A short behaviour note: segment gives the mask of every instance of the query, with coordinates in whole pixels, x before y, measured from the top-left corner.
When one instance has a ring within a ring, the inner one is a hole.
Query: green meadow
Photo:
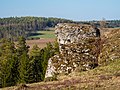
[[[47,39],[48,38],[55,38],[54,30],[45,30],[47,31],[42,31],[32,32],[30,36],[27,38],[32,39],[43,38]]]

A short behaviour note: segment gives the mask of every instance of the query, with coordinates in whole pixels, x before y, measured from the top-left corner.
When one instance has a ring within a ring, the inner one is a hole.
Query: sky
[[[0,0],[0,16],[1,18],[6,17],[12,17],[19,16],[17,17],[24,16],[30,16],[47,17],[52,17],[63,18],[72,20],[76,21],[80,21],[97,20],[102,20],[102,18],[105,18],[107,20],[120,19],[120,0]]]

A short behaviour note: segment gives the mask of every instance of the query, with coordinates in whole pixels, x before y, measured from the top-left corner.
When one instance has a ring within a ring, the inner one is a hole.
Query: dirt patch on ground
[[[26,40],[27,45],[31,46],[30,47],[30,49],[36,44],[37,45],[41,48],[43,48],[47,45],[45,44],[51,42],[51,43],[55,41],[55,39],[51,38],[49,39],[44,39],[32,40]]]

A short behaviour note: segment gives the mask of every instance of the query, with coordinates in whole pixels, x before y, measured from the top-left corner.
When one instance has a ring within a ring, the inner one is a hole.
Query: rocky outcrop
[[[90,69],[96,67],[98,64],[98,56],[100,52],[100,37],[96,37],[99,36],[95,29],[91,26],[90,25],[74,24],[70,23],[72,24],[61,23],[56,26],[55,35],[56,33],[58,44],[59,42],[60,54],[58,55],[56,55],[51,58],[50,59],[48,63],[48,67],[46,73],[46,78],[49,77],[53,76],[55,74],[68,74],[72,72],[73,71],[77,70],[81,71]]]
[[[61,49],[62,45],[65,45],[74,43],[78,43],[83,41],[83,39],[90,37],[95,37],[96,36],[96,32],[94,28],[92,26],[88,25],[74,24],[70,23],[72,24],[68,23],[70,24],[63,23],[65,24],[61,23],[59,24],[54,28],[56,28],[55,33],[57,37],[57,39],[59,43],[60,47],[60,52],[62,48]]]

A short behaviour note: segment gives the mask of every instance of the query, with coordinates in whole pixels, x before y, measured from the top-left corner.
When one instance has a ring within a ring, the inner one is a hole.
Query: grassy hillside
[[[81,72],[74,72],[69,75],[65,76],[66,75],[62,76],[58,76],[58,80],[57,81],[45,82],[36,83],[24,85],[14,86],[16,87],[5,88],[2,90],[14,90],[12,89],[19,90],[119,90],[120,86],[120,59],[118,60],[116,60],[112,62],[108,65],[106,66],[98,67],[95,69],[89,71],[83,72],[79,73]]]
[[[101,52],[98,59],[99,65],[98,67],[92,70],[80,72],[79,71],[75,72],[70,73],[72,74],[66,75],[59,75],[57,76],[57,80],[55,79],[56,81],[43,82],[30,84],[24,84],[12,87],[2,89],[5,90],[39,90],[119,90],[120,88],[120,52],[120,29],[114,29],[112,30],[108,30],[106,33],[105,31],[103,37],[102,35],[101,48]]]

